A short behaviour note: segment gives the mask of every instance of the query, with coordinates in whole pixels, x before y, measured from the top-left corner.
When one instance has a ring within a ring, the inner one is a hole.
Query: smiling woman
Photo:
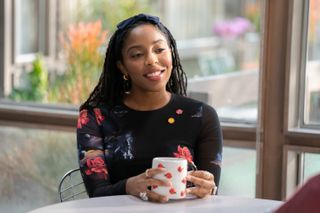
[[[181,194],[192,194],[200,198],[210,195],[219,183],[222,157],[222,135],[219,121],[216,111],[209,105],[186,97],[186,76],[182,68],[177,50],[175,41],[170,32],[160,21],[158,17],[144,14],[139,14],[121,22],[110,40],[100,80],[86,102],[81,106],[77,132],[77,136],[80,168],[88,193],[90,197],[126,194],[138,196],[142,199],[157,202],[167,202],[169,198],[153,191],[149,188],[160,186],[170,186],[170,193],[175,192],[170,179],[166,180],[160,180],[152,177],[164,172],[166,168],[151,168],[153,157],[177,157],[177,152],[187,151],[188,155],[178,155],[190,159],[194,159],[193,164],[189,169],[198,168],[198,172],[190,173],[185,178],[194,185]],[[100,162],[95,164],[91,162]]]

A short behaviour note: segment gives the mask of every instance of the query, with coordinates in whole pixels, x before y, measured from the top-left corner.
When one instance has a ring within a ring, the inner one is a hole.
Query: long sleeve
[[[199,169],[204,170],[211,172],[214,176],[215,185],[219,185],[221,171],[222,151],[223,140],[222,137],[222,133],[218,116],[215,110],[211,107],[207,105],[203,105],[202,114],[203,112],[201,126],[200,135],[198,139],[195,151],[195,162]]]
[[[121,180],[113,184],[111,184],[108,168],[108,165],[106,159],[108,158],[107,153],[104,149],[103,139],[104,137],[103,133],[101,129],[102,122],[106,122],[105,120],[105,116],[101,114],[100,108],[95,108],[93,109],[85,109],[81,111],[78,119],[77,132],[77,144],[79,156],[79,164],[81,172],[89,197],[105,196],[112,195],[118,195],[125,194],[125,190],[126,180]]]

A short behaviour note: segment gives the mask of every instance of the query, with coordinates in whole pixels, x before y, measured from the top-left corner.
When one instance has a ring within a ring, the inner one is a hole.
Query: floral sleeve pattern
[[[100,132],[100,127],[105,118],[101,112],[99,108],[95,108],[90,111],[86,109],[81,111],[79,115],[77,129],[77,140],[79,155],[79,164],[83,177],[85,183],[89,194],[93,194],[97,186],[103,184],[110,184],[108,178],[108,170],[107,165],[105,160],[103,142],[103,135],[101,131]]]
[[[85,174],[88,175],[97,174],[98,177],[103,179],[107,179],[108,172],[107,171],[104,161],[101,157],[96,157],[92,159],[89,159],[91,158],[86,159],[86,167]]]

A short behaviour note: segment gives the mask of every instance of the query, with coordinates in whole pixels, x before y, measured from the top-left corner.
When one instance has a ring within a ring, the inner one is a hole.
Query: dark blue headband
[[[145,14],[138,14],[140,15],[136,15],[125,20],[124,20],[117,25],[117,29],[120,30],[122,30],[126,28],[126,27],[131,25],[140,21],[144,21],[152,23],[157,25],[161,22],[160,21],[159,17],[149,15]]]

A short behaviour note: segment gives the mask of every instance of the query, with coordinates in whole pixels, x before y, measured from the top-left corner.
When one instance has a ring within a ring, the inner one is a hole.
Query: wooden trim
[[[319,130],[317,133],[313,132],[307,131],[304,132],[299,129],[299,130],[293,132],[293,131],[288,132],[285,134],[286,138],[286,144],[289,145],[303,146],[316,147],[320,147],[320,137]]]
[[[257,151],[259,166],[257,178],[257,197],[281,200],[282,162],[282,147],[285,142],[285,138],[283,132],[284,109],[285,85],[285,66],[287,45],[288,4],[290,6],[290,0],[284,0],[282,1],[265,1],[265,21],[263,43],[261,69],[260,104],[258,131],[260,136],[258,141],[259,145]]]
[[[38,104],[22,103],[24,104],[8,101],[6,102],[0,102],[0,122],[3,124],[18,126],[22,127],[32,125],[38,128],[61,129],[69,129],[76,128],[76,124],[77,120],[78,112],[77,108],[74,106],[66,106],[66,107],[55,105],[48,105]],[[222,125],[223,136],[225,140],[244,141],[250,141],[250,143],[255,144],[256,132],[256,128],[253,126],[240,125],[236,126],[232,126],[230,125]]]
[[[4,97],[10,92],[11,84],[11,69],[10,71],[11,65],[11,49],[12,39],[13,37],[11,32],[12,32],[13,21],[12,18],[12,4],[13,4],[11,0],[1,0],[0,3],[0,45],[1,43],[0,50],[0,97]]]
[[[299,105],[299,84],[301,64],[302,51],[302,47],[301,43],[303,35],[302,30],[302,26],[303,6],[304,5],[303,1],[294,0],[289,6],[289,11],[288,32],[292,32],[287,34],[287,52],[286,65],[285,98],[285,104],[284,125],[284,129],[287,130],[290,128],[294,128],[298,127]]]
[[[226,125],[222,123],[223,138],[226,140],[246,141],[252,141],[252,143],[255,143],[256,141],[256,127],[254,126],[234,126],[236,125],[231,126],[230,124],[228,125]]]
[[[18,103],[10,102],[5,103],[1,102],[0,105],[0,120],[2,124],[11,125],[28,126],[32,125],[33,127],[55,129],[65,129],[76,128],[77,119],[78,113],[76,107],[62,107],[46,105],[42,105],[30,104],[23,105]]]
[[[224,138],[224,142],[223,146],[226,147],[233,147],[237,148],[250,149],[254,150],[256,149],[256,145],[255,141],[250,141],[234,140],[229,140]]]

